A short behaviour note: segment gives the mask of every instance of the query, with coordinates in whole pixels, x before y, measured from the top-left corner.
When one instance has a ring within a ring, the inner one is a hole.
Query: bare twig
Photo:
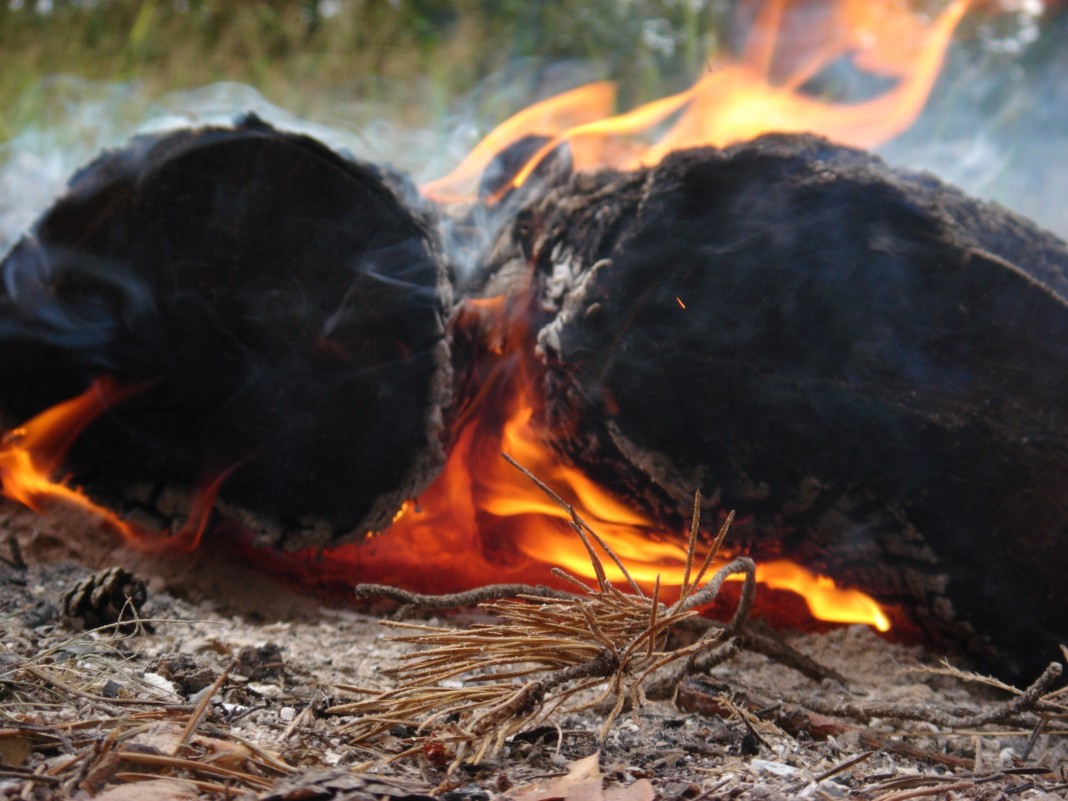
[[[571,598],[570,594],[548,587],[537,585],[513,584],[502,584],[482,586],[468,591],[440,595],[415,593],[398,587],[387,585],[364,583],[355,586],[355,594],[357,598],[380,597],[395,601],[401,604],[393,614],[392,619],[401,620],[418,611],[434,611],[474,606],[496,600],[516,597],[521,595],[551,598]]]
[[[191,714],[173,751],[173,756],[178,756],[186,747],[189,741],[206,712],[214,695],[218,692],[238,663],[236,658],[218,677],[210,687],[204,692],[203,696]]]
[[[833,703],[811,698],[796,702],[817,713],[850,718],[856,720],[867,720],[874,717],[921,721],[952,729],[971,728],[996,723],[1003,723],[1017,719],[1025,713],[1064,712],[1060,707],[1052,706],[1045,700],[1044,695],[1060,676],[1063,670],[1062,664],[1054,662],[1049,664],[1037,680],[1016,697],[995,709],[971,715],[960,715],[929,705]]]

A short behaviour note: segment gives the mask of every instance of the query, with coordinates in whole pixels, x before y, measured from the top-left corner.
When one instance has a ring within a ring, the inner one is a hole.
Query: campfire
[[[0,302],[0,481],[4,498],[46,517],[75,510],[143,553],[194,552],[208,544],[319,599],[336,600],[371,582],[396,600],[476,590],[506,617],[516,609],[480,587],[508,583],[526,603],[546,592],[563,628],[598,638],[623,605],[635,615],[609,664],[572,664],[524,696],[524,715],[573,674],[615,684],[613,715],[644,698],[640,677],[692,652],[670,650],[666,633],[699,606],[710,619],[735,617],[714,634],[771,654],[773,635],[742,633],[751,619],[818,632],[844,622],[968,657],[1005,678],[1031,680],[1062,653],[1068,609],[1056,586],[1066,572],[1063,423],[1068,246],[1006,208],[976,200],[932,176],[892,166],[867,152],[907,130],[922,111],[970,2],[956,0],[928,18],[900,4],[842,1],[819,7],[778,2],[741,5],[750,33],[737,60],[711,64],[687,91],[620,111],[612,83],[589,84],[531,105],[498,125],[446,176],[418,185],[394,168],[364,162],[258,119],[140,136],[91,162],[3,260]],[[480,760],[543,718],[503,715],[495,706],[471,738]],[[881,84],[873,95],[838,102],[817,96],[812,86],[841,63]],[[404,715],[380,699],[334,705],[332,713],[373,716],[350,727],[365,737],[388,735]],[[1053,671],[998,720],[1034,711],[1057,676]],[[410,641],[469,648],[437,629]],[[788,649],[774,653],[807,675],[824,675]],[[601,606],[567,606],[577,584]],[[946,725],[984,725],[987,718],[959,714]],[[461,748],[446,760],[455,771],[471,753]],[[417,667],[407,679],[449,678]],[[408,755],[450,741],[430,738]],[[808,25],[803,42],[785,32]],[[695,575],[717,582],[701,593]],[[735,699],[731,714],[754,713]]]

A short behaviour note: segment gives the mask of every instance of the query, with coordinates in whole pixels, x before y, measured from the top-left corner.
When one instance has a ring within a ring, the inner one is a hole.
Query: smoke
[[[980,12],[964,26],[923,115],[908,132],[878,150],[892,164],[926,170],[982,199],[993,200],[1025,216],[1063,238],[1068,238],[1068,173],[1061,167],[1068,156],[1068,86],[1063,79],[1068,70],[1068,15],[1063,10],[1040,21],[1041,3],[1019,2],[1016,13],[986,17]]]
[[[0,146],[0,256],[4,253],[63,190],[69,176],[104,149],[120,146],[132,135],[207,124],[224,124],[250,111],[278,128],[310,134],[333,148],[371,162],[391,164],[421,182],[446,174],[493,126],[523,106],[589,81],[606,77],[604,64],[519,58],[462,97],[441,98],[429,81],[376,86],[375,100],[341,96],[315,119],[299,118],[245,84],[220,83],[152,98],[139,83],[99,83],[63,76],[44,78],[37,90],[44,98],[41,118]],[[996,14],[977,7],[959,33],[942,76],[924,114],[908,133],[878,149],[893,165],[928,170],[980,198],[997,201],[1063,236],[1068,236],[1065,170],[1055,169],[1068,153],[1068,85],[1061,79],[1068,68],[1068,50],[1059,45],[1068,37],[1068,13],[1044,10],[1036,0],[1005,0]],[[435,107],[432,125],[406,125],[404,110]],[[747,31],[743,25],[733,32],[737,52]],[[829,85],[815,90],[834,93],[839,76],[832,76]],[[660,39],[669,34],[650,24]]]
[[[19,237],[64,189],[70,176],[105,149],[120,147],[133,135],[211,124],[229,124],[243,112],[252,112],[281,128],[311,135],[339,151],[366,153],[373,150],[368,141],[354,131],[298,117],[271,103],[251,86],[225,82],[150,99],[138,83],[99,83],[66,76],[43,79],[40,90],[46,96],[45,112],[37,123],[24,129],[0,147],[0,254],[6,253]]]

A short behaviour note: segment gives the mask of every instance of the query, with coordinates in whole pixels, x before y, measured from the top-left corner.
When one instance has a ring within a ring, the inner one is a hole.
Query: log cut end
[[[301,548],[386,527],[401,502],[426,485],[444,459],[445,435],[441,417],[451,384],[444,319],[450,302],[448,283],[425,222],[406,209],[376,170],[342,158],[308,137],[280,133],[253,118],[232,129],[205,129],[138,138],[123,149],[104,155],[73,178],[69,190],[5,258],[0,309],[0,402],[9,423],[20,421],[84,390],[93,378],[105,372],[125,384],[149,382],[146,389],[112,409],[79,440],[66,463],[86,488],[114,508],[167,520],[174,513],[167,498],[229,472],[219,497],[226,506],[254,511],[268,543]]]

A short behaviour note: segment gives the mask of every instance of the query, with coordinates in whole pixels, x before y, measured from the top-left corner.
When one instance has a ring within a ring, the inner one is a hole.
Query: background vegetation
[[[758,0],[125,0],[0,0],[0,250],[62,186],[60,179],[103,147],[114,145],[151,120],[168,116],[189,125],[188,109],[214,105],[217,115],[267,102],[295,116],[353,134],[352,146],[367,158],[390,161],[424,179],[445,173],[488,130],[525,104],[592,79],[616,79],[624,108],[689,86],[708,59],[738,51],[745,33],[735,11]],[[1068,235],[1064,171],[1049,168],[1068,156],[1068,2],[1027,0],[975,0],[927,111],[912,131],[880,150],[895,163],[930,169],[978,195],[997,199]],[[907,0],[917,7],[940,9],[949,0]],[[222,95],[195,89],[230,81]],[[835,92],[834,78],[819,91]]]
[[[730,2],[683,0],[385,0],[254,0],[248,3],[205,0],[0,1],[0,141],[38,117],[50,106],[49,88],[41,77],[61,74],[94,81],[135,81],[145,97],[156,97],[169,90],[227,80],[252,85],[273,102],[297,114],[315,116],[331,104],[358,97],[365,102],[403,100],[418,91],[422,102],[409,104],[404,113],[423,125],[444,112],[450,99],[469,91],[485,79],[514,69],[518,62],[537,73],[559,63],[582,62],[585,70],[616,77],[637,100],[655,97],[689,82],[709,55],[719,49]]]

